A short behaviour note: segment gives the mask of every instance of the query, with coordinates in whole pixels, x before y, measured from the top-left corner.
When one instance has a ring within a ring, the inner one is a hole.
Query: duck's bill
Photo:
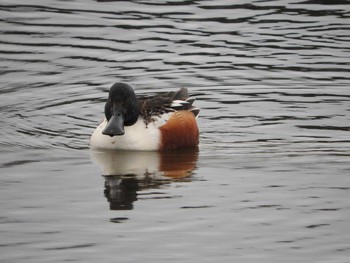
[[[105,128],[102,132],[102,134],[111,136],[111,137],[115,136],[119,136],[124,135],[125,131],[124,130],[124,118],[120,113],[119,115],[115,114],[117,115],[112,115],[112,116],[108,122],[106,127]]]

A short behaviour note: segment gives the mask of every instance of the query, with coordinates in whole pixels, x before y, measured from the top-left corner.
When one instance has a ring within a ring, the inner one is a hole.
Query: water
[[[1,73],[0,100],[1,113],[0,126],[0,178],[1,230],[0,257],[2,262],[180,262],[282,262],[348,262],[350,251],[349,225],[350,149],[349,5],[348,1],[146,1],[84,1],[34,0],[29,2],[0,0],[0,69]],[[89,136],[103,117],[103,107],[109,87],[119,80],[133,85],[138,93],[172,90],[182,86],[187,87],[201,109],[199,121],[201,141],[199,152],[161,153],[131,153],[93,152],[88,148]]]

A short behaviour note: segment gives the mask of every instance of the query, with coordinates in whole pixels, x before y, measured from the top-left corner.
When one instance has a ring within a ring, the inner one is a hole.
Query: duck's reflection
[[[117,151],[101,151],[91,150],[93,160],[101,166],[103,175],[105,179],[105,187],[104,194],[110,204],[110,210],[128,210],[133,209],[133,204],[137,199],[137,192],[145,189],[156,188],[175,180],[184,180],[190,177],[196,166],[198,155],[198,150],[191,150],[172,152],[139,152]]]

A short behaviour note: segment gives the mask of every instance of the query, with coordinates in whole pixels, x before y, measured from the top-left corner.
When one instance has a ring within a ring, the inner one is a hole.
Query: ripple
[[[92,243],[88,243],[86,244],[82,244],[67,246],[57,247],[49,248],[44,249],[46,250],[66,250],[75,249],[86,248],[95,246],[97,245]]]

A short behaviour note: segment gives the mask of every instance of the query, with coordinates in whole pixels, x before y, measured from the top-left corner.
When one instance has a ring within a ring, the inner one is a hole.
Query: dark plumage
[[[195,100],[194,98],[189,98],[188,93],[188,88],[182,88],[175,92],[170,92],[158,93],[152,96],[138,96],[139,108],[139,114],[145,119],[146,123],[151,122],[153,117],[161,115],[168,112],[173,112],[181,110],[187,110],[192,111],[195,116],[197,116],[200,110],[192,105]]]

